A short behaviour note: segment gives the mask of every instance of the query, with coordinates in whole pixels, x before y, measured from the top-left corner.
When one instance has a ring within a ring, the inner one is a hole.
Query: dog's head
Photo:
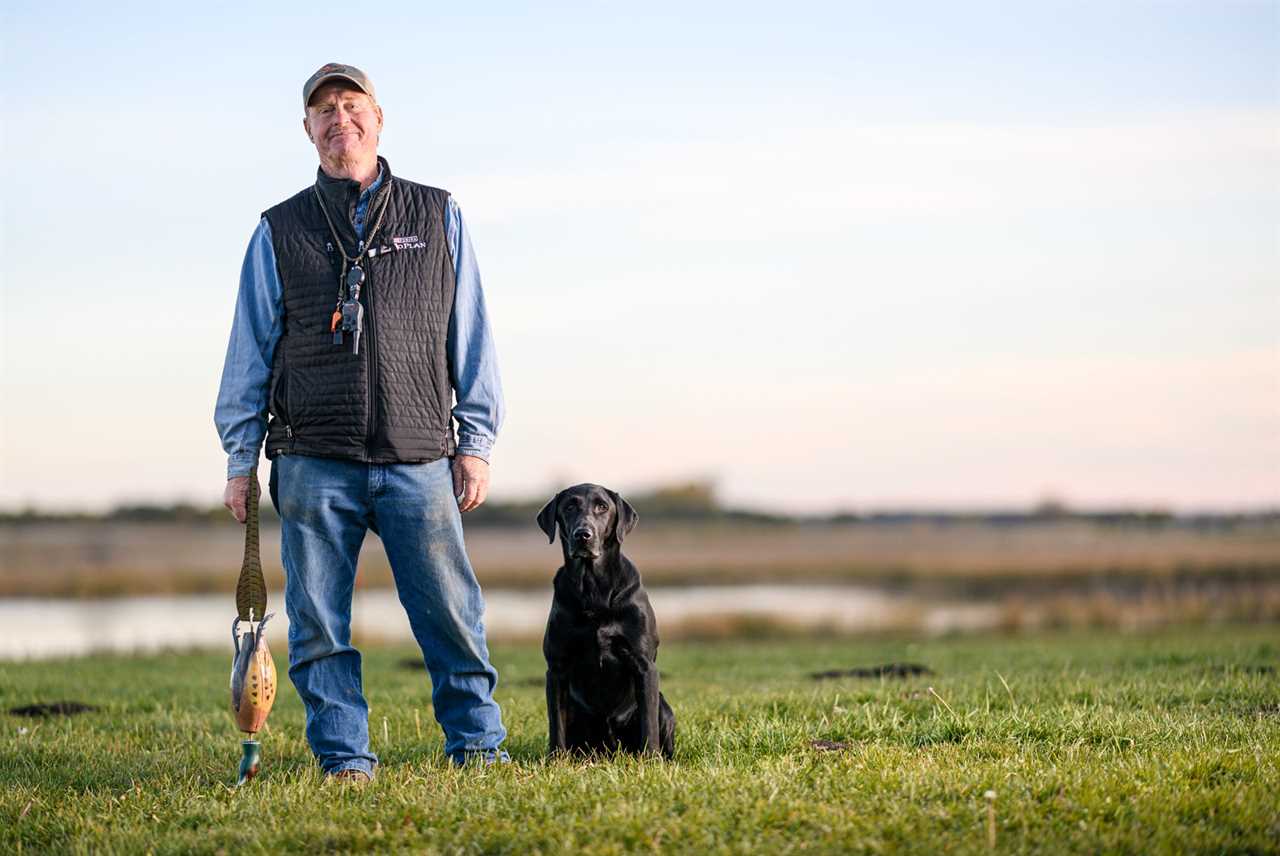
[[[616,492],[595,484],[580,484],[561,491],[546,504],[537,516],[538,525],[547,535],[550,543],[554,543],[558,526],[567,559],[572,557],[598,559],[607,547],[619,545],[637,523],[638,515],[632,506]]]

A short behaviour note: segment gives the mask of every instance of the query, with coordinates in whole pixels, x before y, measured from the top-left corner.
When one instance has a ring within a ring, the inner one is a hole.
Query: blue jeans
[[[445,734],[445,753],[457,764],[473,756],[494,756],[506,735],[493,694],[498,675],[489,660],[483,625],[483,597],[464,548],[461,518],[453,492],[450,459],[444,458],[425,464],[380,465],[296,455],[281,455],[274,460],[270,480],[271,497],[282,519],[282,559],[286,574],[285,602],[289,621],[289,675],[306,707],[306,737],[326,774],[354,768],[372,775],[377,759],[369,747],[367,704],[362,692],[360,653],[350,644],[351,606],[359,549],[370,528],[383,540],[401,602],[430,674],[435,715]]]

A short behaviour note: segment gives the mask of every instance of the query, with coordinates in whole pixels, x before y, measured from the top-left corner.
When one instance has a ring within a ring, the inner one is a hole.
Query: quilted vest
[[[272,362],[266,455],[301,454],[373,463],[427,462],[455,452],[451,410],[453,397],[446,346],[455,285],[454,267],[443,228],[448,192],[393,177],[386,161],[379,157],[384,179],[366,211],[364,231],[368,237],[383,205],[387,209],[363,268],[366,274],[359,301],[364,305],[363,331],[356,355],[350,333],[336,346],[330,327],[343,263],[312,186],[263,213],[269,224],[282,287],[283,331]],[[330,178],[319,170],[317,185],[348,255],[355,256],[359,241],[351,224],[360,189],[357,181]]]

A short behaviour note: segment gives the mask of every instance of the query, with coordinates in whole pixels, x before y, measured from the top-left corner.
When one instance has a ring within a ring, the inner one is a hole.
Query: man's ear
[[[309,117],[304,115],[303,122],[304,131],[310,141],[314,142],[309,122]]]
[[[615,503],[617,511],[617,517],[615,525],[615,537],[620,544],[626,535],[634,528],[638,521],[638,514],[632,505],[615,492],[609,489],[608,493]]]
[[[536,519],[539,526],[549,539],[549,543],[554,543],[556,535],[556,513],[561,494],[557,493],[541,510]]]

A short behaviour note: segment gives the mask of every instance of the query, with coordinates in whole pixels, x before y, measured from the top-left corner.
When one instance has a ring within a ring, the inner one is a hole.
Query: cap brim
[[[369,96],[374,97],[360,81],[353,77],[345,73],[335,72],[316,81],[314,85],[310,87],[305,96],[304,101],[304,108],[309,107],[310,102],[314,95],[321,87],[330,82],[337,80],[342,80],[350,83],[360,91]]]

